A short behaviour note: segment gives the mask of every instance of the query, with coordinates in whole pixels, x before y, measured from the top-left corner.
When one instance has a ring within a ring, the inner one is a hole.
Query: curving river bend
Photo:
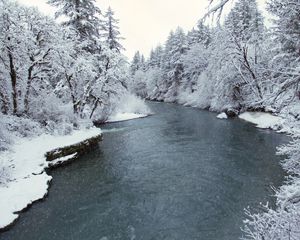
[[[27,212],[23,213],[15,226],[10,230],[0,235],[1,240],[143,240],[234,240],[242,236],[241,229],[245,206],[257,207],[260,202],[273,201],[271,186],[280,186],[285,175],[279,164],[281,157],[275,156],[276,146],[286,142],[288,137],[265,130],[260,130],[241,120],[218,120],[215,113],[164,103],[148,103],[156,115],[143,119],[104,125],[104,139],[99,148],[70,165],[52,171],[53,181],[46,201],[34,204]]]

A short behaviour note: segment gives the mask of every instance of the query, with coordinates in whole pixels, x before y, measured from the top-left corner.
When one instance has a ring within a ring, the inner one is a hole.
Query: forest
[[[299,163],[300,153],[300,1],[267,0],[267,11],[272,17],[272,21],[267,23],[256,0],[235,0],[228,14],[223,11],[229,0],[208,0],[211,4],[206,16],[200,17],[196,27],[187,32],[179,27],[170,33],[165,43],[154,48],[147,58],[138,50],[129,64],[123,53],[122,38],[117,17],[111,8],[105,11],[96,7],[94,0],[79,1],[61,0],[48,0],[48,4],[57,8],[56,19],[45,16],[35,8],[26,7],[10,0],[0,0],[0,136],[0,151],[8,151],[13,144],[16,137],[28,138],[38,136],[45,133],[62,136],[70,134],[75,130],[89,128],[96,124],[104,123],[116,114],[122,112],[147,115],[151,113],[145,104],[144,100],[172,103],[226,114],[227,118],[234,118],[245,112],[263,112],[279,116],[285,121],[271,128],[288,134],[293,138],[289,144],[279,147],[278,154],[287,156],[282,165],[289,175],[283,186],[275,190],[277,200],[275,210],[264,203],[260,206],[261,212],[254,212],[250,209],[246,209],[244,227],[245,239],[261,240],[274,239],[300,239],[300,167]],[[9,178],[6,172],[7,165],[0,161],[0,184],[5,185]]]
[[[9,143],[9,136],[5,132],[9,127],[13,132],[23,125],[19,132],[24,135],[37,134],[41,131],[67,133],[71,131],[73,127],[88,122],[105,122],[116,109],[122,98],[128,98],[129,93],[127,85],[129,76],[127,72],[127,64],[124,56],[121,52],[122,46],[119,41],[121,38],[118,26],[118,21],[115,17],[112,9],[102,12],[94,5],[94,1],[88,1],[78,4],[68,1],[52,0],[47,2],[58,9],[56,17],[61,18],[58,24],[54,19],[45,16],[34,8],[25,7],[13,1],[2,0],[0,5],[1,19],[1,54],[0,75],[1,79],[0,96],[1,119],[7,128],[1,128],[1,149]],[[12,120],[15,124],[11,127]]]

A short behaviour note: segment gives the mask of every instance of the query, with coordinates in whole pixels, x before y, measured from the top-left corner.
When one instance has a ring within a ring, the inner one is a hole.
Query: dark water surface
[[[175,105],[159,103],[148,103],[156,115],[143,119],[104,125],[104,140],[95,151],[70,165],[58,169],[51,172],[53,179],[48,198],[43,202],[34,204],[27,212],[23,213],[15,226],[10,230],[0,235],[0,240],[128,240],[165,240],[233,240],[243,236],[240,228],[245,217],[243,209],[248,206],[255,207],[261,202],[273,201],[271,186],[278,186],[283,182],[284,174],[279,164],[281,157],[275,156],[276,146],[287,141],[287,137],[265,130],[260,130],[240,120],[218,120],[216,114]]]

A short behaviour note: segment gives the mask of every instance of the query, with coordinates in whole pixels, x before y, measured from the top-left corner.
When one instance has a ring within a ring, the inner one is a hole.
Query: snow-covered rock
[[[228,119],[228,117],[226,113],[224,112],[222,113],[221,113],[218,115],[217,116],[218,119]]]

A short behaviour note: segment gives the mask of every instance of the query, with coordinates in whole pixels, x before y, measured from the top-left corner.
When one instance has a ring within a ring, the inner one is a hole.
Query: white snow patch
[[[66,136],[56,136],[44,134],[38,137],[29,139],[27,138],[17,138],[10,151],[5,151],[0,154],[0,162],[9,163],[9,179],[0,186],[0,228],[4,228],[13,222],[18,217],[17,213],[35,201],[43,198],[47,194],[48,182],[52,179],[44,171],[49,164],[46,160],[45,153],[54,149],[75,144],[97,135],[101,134],[101,130],[96,128],[77,130],[70,135]],[[68,160],[66,158],[60,160]]]
[[[67,162],[75,158],[76,156],[77,158],[78,153],[76,153],[63,157],[57,159],[52,161],[50,161],[48,165],[51,167],[59,165],[65,162]]]
[[[282,125],[283,120],[281,117],[275,116],[269,113],[259,112],[245,112],[239,115],[239,118],[257,125],[258,128],[262,128],[265,129],[269,128],[274,129],[278,128],[278,126]]]
[[[135,119],[147,117],[149,115],[145,114],[129,113],[117,113],[112,116],[111,115],[107,121],[109,123],[115,122],[124,121]]]
[[[228,119],[228,118],[227,114],[223,112],[224,113],[220,113],[217,117],[219,119]]]
[[[0,215],[1,213],[0,222],[0,228],[4,228],[18,218],[18,214],[16,212],[20,211],[35,201],[42,199],[47,193],[48,187],[48,182],[50,182],[52,178],[45,173],[38,175],[30,175],[26,178],[18,179],[13,181],[9,183],[4,187],[0,187]]]

